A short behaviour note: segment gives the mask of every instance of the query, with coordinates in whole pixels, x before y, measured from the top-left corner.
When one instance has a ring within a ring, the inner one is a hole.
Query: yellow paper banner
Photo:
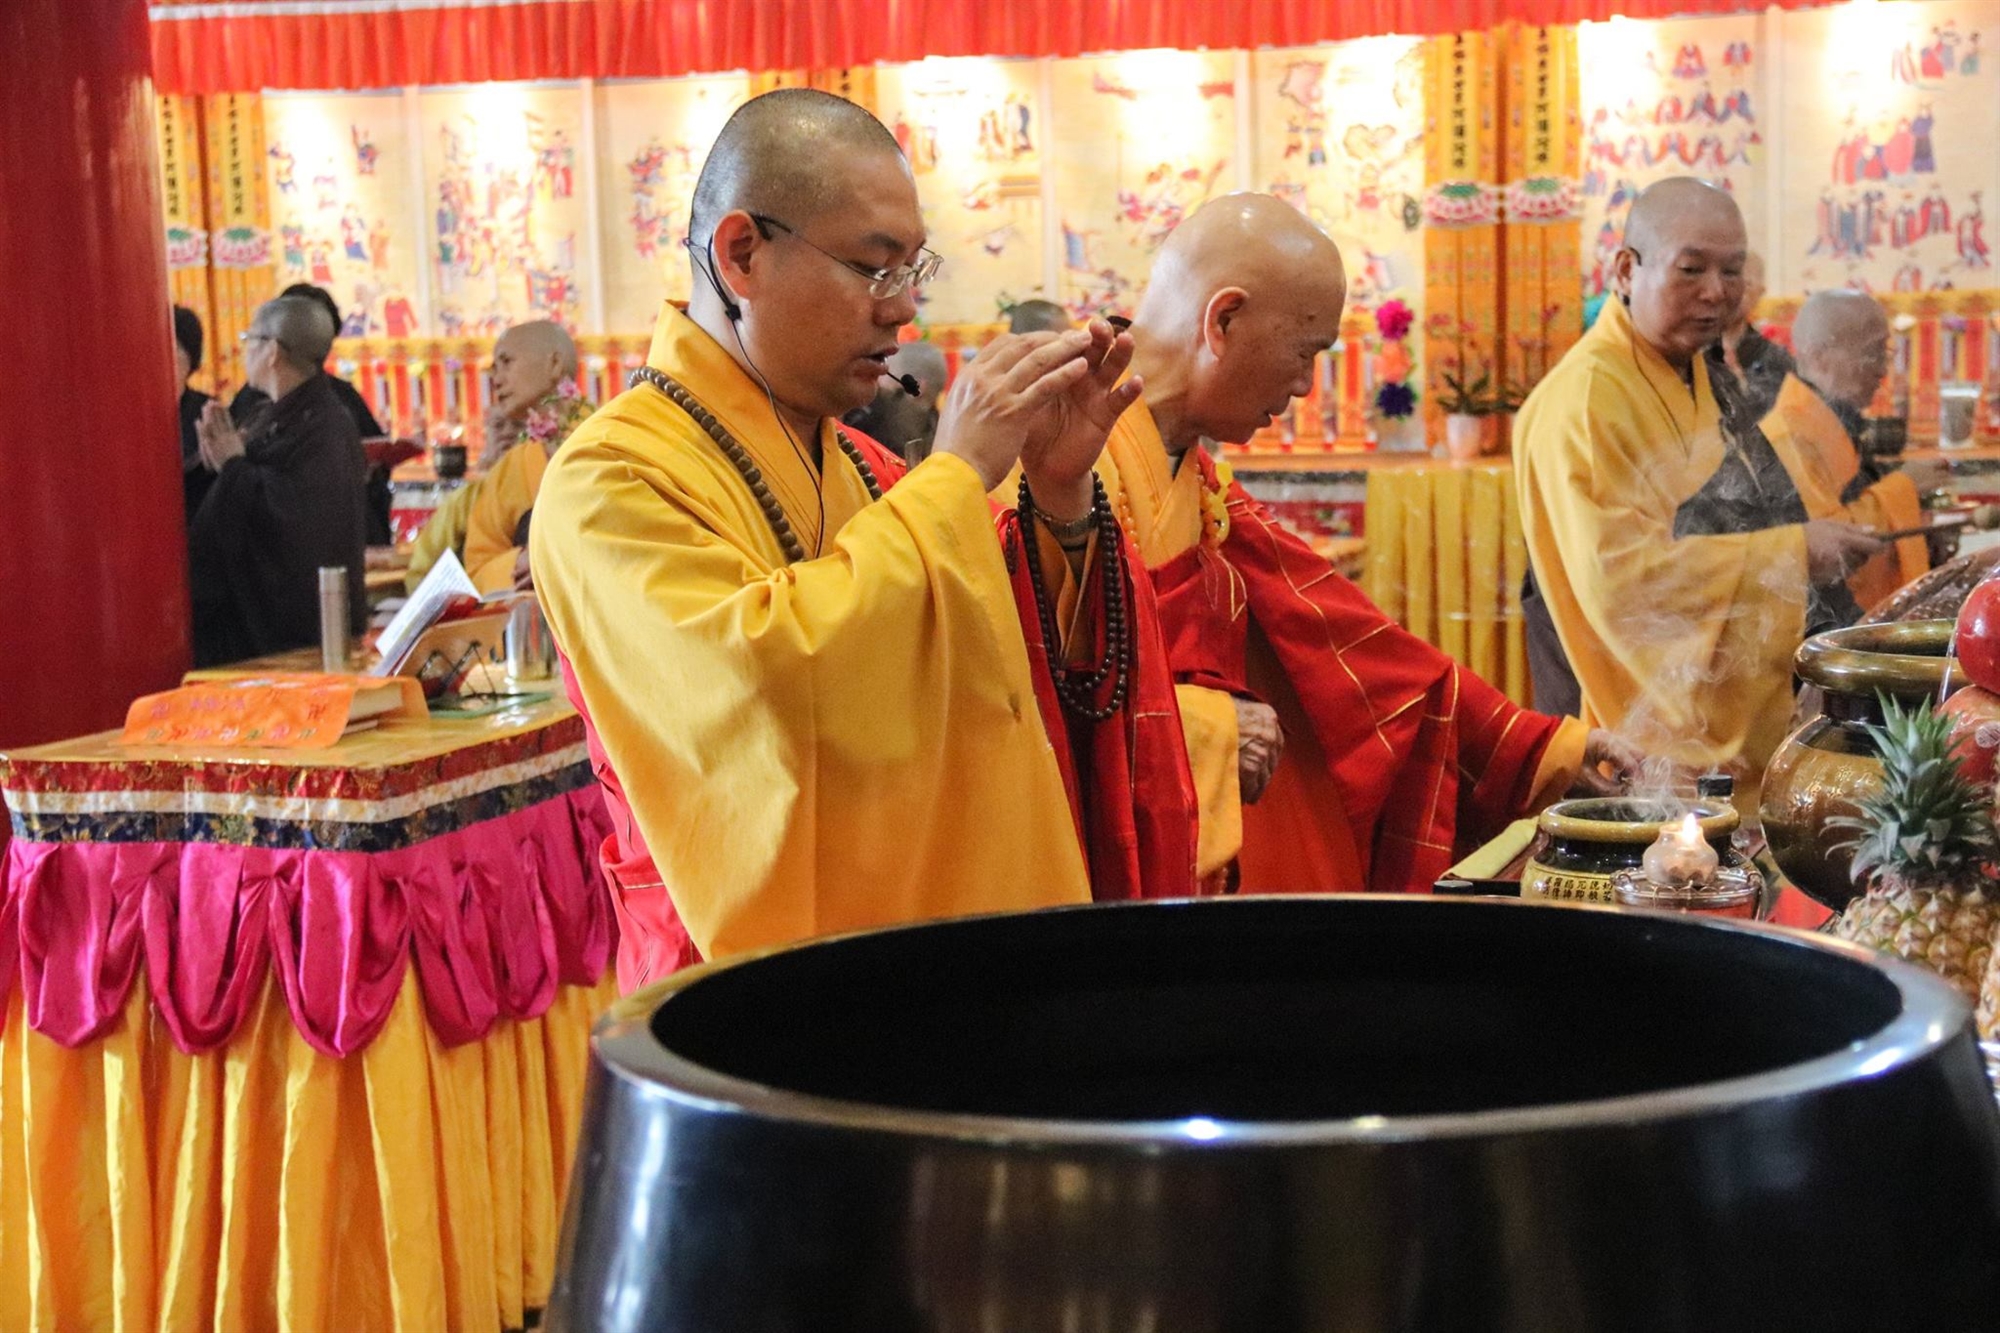
[[[215,353],[211,359],[218,385],[230,390],[242,384],[242,349],[239,340],[257,306],[271,295],[273,286],[272,249],[264,172],[264,130],[260,98],[254,94],[227,94],[207,100],[208,196],[214,318],[209,331]]]
[[[215,327],[209,265],[209,238],[203,150],[203,116],[199,97],[166,94],[157,99],[156,134],[161,173],[162,197],[171,300],[193,311],[211,335]],[[197,388],[212,392],[214,355],[221,348],[209,338],[210,353],[192,381]]]

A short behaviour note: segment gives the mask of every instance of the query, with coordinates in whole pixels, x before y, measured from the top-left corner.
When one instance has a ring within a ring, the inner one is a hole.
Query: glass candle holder
[[[1762,875],[1752,867],[1721,868],[1700,879],[1662,883],[1641,871],[1628,869],[1617,871],[1611,878],[1614,900],[1621,906],[1686,912],[1694,914],[1750,920],[1755,919],[1763,886]]]

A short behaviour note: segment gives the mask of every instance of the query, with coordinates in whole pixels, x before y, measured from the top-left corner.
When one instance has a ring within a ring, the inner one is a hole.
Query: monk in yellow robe
[[[1919,482],[1931,479],[1908,469],[1883,475],[1864,468],[1858,445],[1864,423],[1863,409],[1873,398],[1887,372],[1889,322],[1879,302],[1864,293],[1826,289],[1809,297],[1798,312],[1792,335],[1797,370],[1783,379],[1773,408],[1762,422],[1762,430],[1791,475],[1810,518],[1838,518],[1881,531],[1909,529],[1923,522]],[[1923,536],[1902,538],[1849,575],[1847,583],[1859,607],[1869,608],[1930,568],[1928,548]]]
[[[1107,327],[1000,340],[961,375],[944,402],[933,454],[904,476],[889,452],[838,429],[839,416],[871,400],[922,282],[935,272],[910,171],[887,129],[852,102],[793,88],[751,99],[724,126],[698,180],[689,235],[695,293],[687,314],[666,308],[638,381],[579,428],[547,468],[529,538],[536,584],[590,733],[615,824],[604,855],[622,928],[619,974],[627,988],[691,963],[834,932],[952,915],[1193,892],[1194,813],[1158,628],[1091,471],[1107,430],[1142,387],[1122,377],[1131,343]],[[986,495],[1020,460],[1029,510],[996,517]]]
[[[1200,807],[1198,868],[1246,891],[1426,891],[1455,857],[1579,783],[1592,792],[1616,787],[1599,762],[1627,772],[1638,759],[1609,734],[1523,710],[1437,649],[1401,629],[1243,490],[1198,441],[1244,442],[1310,387],[1316,358],[1337,338],[1346,285],[1338,248],[1297,210],[1268,195],[1234,194],[1204,205],[1175,230],[1159,254],[1132,327],[1135,366],[1146,392],[1113,429],[1100,467],[1109,495],[1155,580]]]
[[[463,561],[475,585],[484,593],[533,587],[525,537],[548,459],[591,410],[576,388],[577,355],[573,340],[561,326],[549,320],[534,320],[507,329],[496,342],[491,377],[493,399],[477,491],[467,514]]]
[[[1735,778],[1738,806],[1754,812],[1761,776],[1791,717],[1791,660],[1806,630],[1810,583],[1839,580],[1881,545],[1852,524],[1823,519],[1762,526],[1696,521],[1716,508],[1753,514],[1776,499],[1799,505],[1781,465],[1751,456],[1755,429],[1727,433],[1707,357],[1740,304],[1747,240],[1740,212],[1728,193],[1691,178],[1672,178],[1649,187],[1634,204],[1613,270],[1614,294],[1596,323],[1528,397],[1513,428],[1516,480],[1533,577],[1580,693],[1583,720],[1620,731],[1640,748],[1698,769],[1726,767]]]

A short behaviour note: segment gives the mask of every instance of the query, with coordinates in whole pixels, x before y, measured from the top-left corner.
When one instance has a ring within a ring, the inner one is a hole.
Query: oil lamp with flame
[[[1678,823],[1663,824],[1658,838],[1644,850],[1640,868],[1619,870],[1612,877],[1613,892],[1619,905],[1691,912],[1706,915],[1754,919],[1763,881],[1753,866],[1721,867],[1718,855],[1703,836],[1696,813],[1690,810]]]

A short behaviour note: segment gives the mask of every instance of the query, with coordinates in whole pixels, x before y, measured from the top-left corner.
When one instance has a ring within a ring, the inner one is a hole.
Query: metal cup
[[[505,631],[506,669],[509,678],[515,680],[542,680],[553,676],[556,662],[556,649],[537,599],[529,595],[510,609]]]
[[[344,566],[318,568],[318,600],[323,671],[331,673],[343,673],[349,670],[352,645],[351,636],[348,572]]]

